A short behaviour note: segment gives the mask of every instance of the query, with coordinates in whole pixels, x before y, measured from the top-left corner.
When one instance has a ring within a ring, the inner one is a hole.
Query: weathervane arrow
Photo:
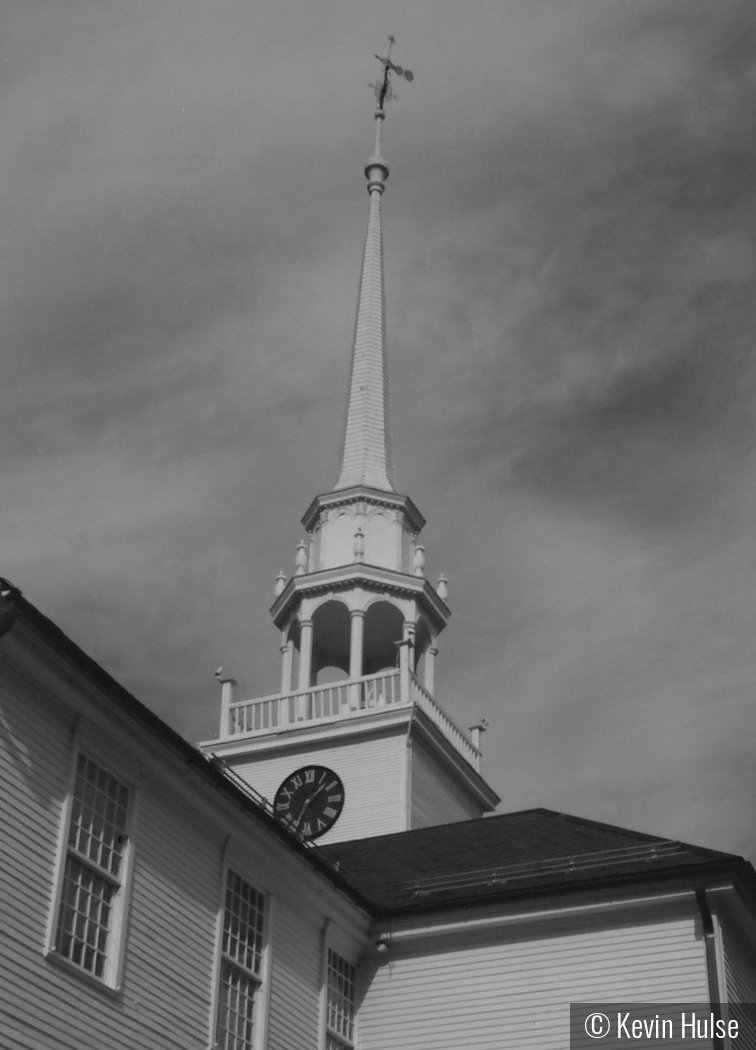
[[[388,54],[385,58],[377,54],[374,55],[382,64],[384,68],[384,74],[381,81],[373,85],[378,102],[379,111],[383,111],[385,101],[390,101],[394,95],[390,81],[390,73],[395,73],[410,82],[414,79],[414,75],[410,70],[405,69],[391,61],[391,49],[396,40],[392,34],[388,37],[390,44]]]

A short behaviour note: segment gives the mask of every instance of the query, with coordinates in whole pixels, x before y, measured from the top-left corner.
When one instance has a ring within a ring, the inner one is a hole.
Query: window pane
[[[227,884],[224,915],[223,954],[254,974],[259,976],[262,960],[264,907],[264,897],[255,890],[249,883],[229,869]]]
[[[81,753],[78,758],[73,798],[68,845],[116,878],[119,874],[126,840],[128,789],[115,778]]]
[[[224,1050],[253,1050],[254,1030],[254,1001],[258,984],[255,979],[244,973],[231,963],[223,959],[221,970],[218,1021],[216,1037],[217,1046]]]
[[[326,1034],[326,1041],[325,1046],[326,1050],[351,1050],[352,1044],[337,1038],[330,1033]]]
[[[352,1044],[354,1029],[355,995],[355,968],[329,948],[328,957],[326,1025],[329,1030],[328,1050],[340,1050],[343,1046]],[[332,1036],[342,1037],[345,1042]]]
[[[102,977],[104,973],[113,899],[117,888],[77,859],[69,856],[66,862],[55,948],[60,954],[84,970],[98,977]]]

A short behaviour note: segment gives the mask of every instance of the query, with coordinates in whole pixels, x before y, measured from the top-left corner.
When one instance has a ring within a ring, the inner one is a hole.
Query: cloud
[[[462,724],[488,712],[487,773],[510,809],[539,802],[674,834],[742,847],[755,788],[747,763],[752,647],[754,225],[752,119],[755,85],[752,4],[667,0],[523,0],[386,4],[248,5],[200,0],[92,4],[76,1],[8,8],[0,63],[4,91],[0,284],[3,573],[164,716],[193,739],[214,733],[218,703],[212,671],[221,663],[257,696],[277,688],[278,639],[266,612],[276,571],[291,570],[301,512],[335,477],[366,204],[361,170],[371,147],[369,79],[388,28],[415,77],[392,106],[383,137],[391,171],[384,205],[393,416],[400,483],[426,512],[429,565],[450,576],[454,619],[440,646],[439,695]]]

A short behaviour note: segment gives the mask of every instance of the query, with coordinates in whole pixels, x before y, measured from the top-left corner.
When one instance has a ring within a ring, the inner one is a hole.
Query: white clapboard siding
[[[726,989],[728,1003],[756,1003],[756,953],[736,927],[729,925],[724,927],[723,936]],[[751,1015],[737,1015],[741,1025],[738,1045],[756,1047],[756,1026]]]
[[[276,899],[271,930],[271,977],[269,1005],[269,1029],[267,1050],[290,1050],[295,1047],[317,1047],[320,1018],[320,964],[322,916],[318,913],[308,914]]]
[[[439,762],[427,747],[416,738],[411,745],[410,764],[411,829],[419,828],[482,817],[481,807],[464,792],[449,767]]]
[[[70,780],[74,720],[65,707],[4,666],[0,670],[0,701],[5,732],[0,737],[0,787],[3,796],[0,859],[2,925],[5,935],[0,941],[0,997],[5,1005],[4,1032],[15,1032],[13,1046],[79,1048],[206,1048],[218,889],[220,839],[217,832],[198,831],[194,820],[147,780],[140,793],[122,994],[120,1000],[44,958],[45,939],[54,880],[54,868],[63,807]],[[118,756],[118,748],[101,739],[101,748]]]
[[[71,754],[60,741],[70,741],[73,719],[39,699],[37,703],[24,702],[25,681],[7,667],[0,667],[0,790],[3,796],[0,811],[0,929],[0,1000],[4,1005],[4,1023],[11,1031],[16,1024],[22,1031],[27,1016],[40,1017],[29,982],[40,967],[44,947],[61,807],[67,788]]]
[[[141,793],[136,832],[135,862],[130,905],[130,924],[124,970],[124,998],[138,1009],[141,1020],[155,1031],[171,1031],[180,1045],[207,1044],[212,991],[213,960],[221,873],[220,861],[221,835],[185,808],[148,781]]]
[[[138,798],[133,829],[133,860],[121,993],[117,995],[45,957],[45,940],[63,806],[69,786],[75,721],[66,706],[0,662],[0,905],[0,999],[3,1015],[0,1045],[39,1050],[205,1050],[210,1043],[217,925],[226,848],[247,879],[266,893],[273,904],[270,926],[270,968],[263,994],[269,997],[269,1045],[272,1050],[316,1047],[320,1022],[321,940],[325,922],[340,923],[361,949],[369,920],[276,839],[219,797],[217,819],[202,805],[193,805],[194,775],[187,767],[187,789],[175,790],[175,781],[166,781],[162,760],[135,736],[132,755],[105,733],[96,733],[98,761],[135,772]]]
[[[359,1013],[359,1050],[526,1050],[569,1050],[569,1003],[580,1001],[707,1002],[708,994],[705,952],[693,917],[672,921],[596,929],[523,939],[484,939],[456,950],[451,942],[428,951],[428,941],[418,954],[392,949],[387,964],[380,966],[370,980]]]
[[[393,727],[370,737],[348,738],[342,741],[326,741],[256,756],[254,760],[242,759],[233,762],[233,769],[262,795],[272,801],[279,786],[288,775],[303,766],[311,764],[323,765],[333,770],[341,778],[345,791],[344,808],[334,828],[317,840],[320,844],[391,833],[407,829],[406,770],[406,727]]]
[[[729,1002],[756,1002],[756,953],[736,927],[728,924],[723,929],[723,940],[727,996]]]

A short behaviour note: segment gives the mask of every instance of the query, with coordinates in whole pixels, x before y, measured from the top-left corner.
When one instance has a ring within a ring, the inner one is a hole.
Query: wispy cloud
[[[212,670],[222,662],[256,694],[276,689],[277,638],[266,616],[274,574],[291,566],[299,519],[313,494],[333,484],[366,203],[360,172],[370,148],[372,53],[391,29],[416,80],[402,90],[385,129],[391,174],[385,204],[393,408],[400,481],[427,513],[429,563],[451,577],[454,620],[441,643],[439,695],[461,723],[488,713],[486,772],[509,808],[541,803],[735,850],[752,850],[754,721],[749,710],[754,669],[753,287],[756,259],[752,126],[756,77],[752,4],[690,0],[530,0],[415,3],[245,6],[201,1],[16,5],[5,13],[0,72],[3,84],[0,237],[3,572],[145,699],[192,738],[213,733],[218,712]]]

